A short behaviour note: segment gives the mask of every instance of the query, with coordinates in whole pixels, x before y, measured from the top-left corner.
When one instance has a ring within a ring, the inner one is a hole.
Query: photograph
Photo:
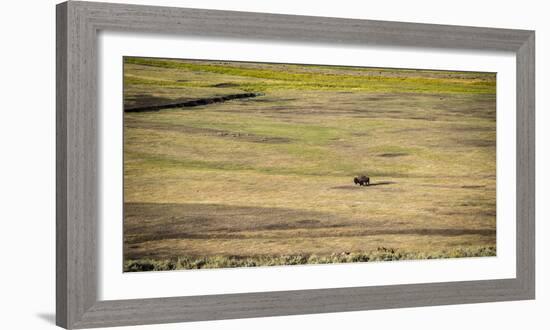
[[[496,257],[496,94],[497,74],[492,72],[446,71],[421,68],[390,68],[192,59],[180,59],[125,56],[123,60],[123,260],[123,272],[159,271],[302,265],[482,257]]]

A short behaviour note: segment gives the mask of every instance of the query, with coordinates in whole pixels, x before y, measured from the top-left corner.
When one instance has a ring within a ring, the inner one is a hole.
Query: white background
[[[0,148],[0,203],[2,270],[0,277],[1,306],[3,310],[0,327],[7,329],[52,329],[55,309],[55,115],[55,1],[28,0],[3,4],[0,20],[2,37],[0,80],[1,87]],[[334,328],[359,329],[368,328],[475,329],[485,327],[497,329],[548,329],[550,322],[547,313],[550,307],[550,290],[548,278],[550,267],[550,239],[542,240],[550,234],[547,222],[550,212],[547,200],[550,193],[547,172],[542,170],[550,167],[550,157],[544,142],[550,138],[548,112],[543,110],[550,106],[550,97],[543,92],[550,89],[550,72],[547,58],[550,58],[550,21],[543,1],[506,2],[502,1],[464,1],[454,2],[430,1],[312,1],[281,0],[273,1],[236,0],[228,1],[140,1],[120,1],[121,2],[280,13],[481,26],[533,29],[537,31],[537,294],[536,301],[495,303],[328,314],[149,326],[141,327],[145,329],[258,329],[307,328],[330,329]]]
[[[389,47],[356,47],[346,46],[290,44],[252,41],[214,39],[103,32],[99,40],[100,135],[100,159],[98,172],[102,189],[100,196],[100,224],[99,265],[100,287],[99,300],[113,300],[228,293],[274,291],[399,284],[514,278],[516,265],[515,210],[515,149],[516,59],[514,54],[507,52],[452,52],[448,51]],[[497,179],[508,184],[497,184],[497,245],[498,257],[390,262],[337,264],[333,265],[312,265],[296,267],[269,267],[161,272],[121,273],[122,254],[112,251],[122,251],[123,166],[112,166],[122,163],[123,126],[120,106],[123,102],[122,60],[123,55],[159,57],[230,60],[317,64],[414,68],[496,72],[498,77],[497,90]]]

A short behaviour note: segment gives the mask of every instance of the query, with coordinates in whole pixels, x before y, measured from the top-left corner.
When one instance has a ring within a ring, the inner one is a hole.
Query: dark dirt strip
[[[232,94],[224,96],[198,99],[181,102],[154,105],[137,107],[129,107],[124,109],[125,112],[146,112],[159,111],[165,109],[185,107],[192,107],[211,104],[216,103],[220,103],[225,102],[230,100],[239,99],[250,98],[260,96],[264,94],[260,93],[241,93],[239,94]]]

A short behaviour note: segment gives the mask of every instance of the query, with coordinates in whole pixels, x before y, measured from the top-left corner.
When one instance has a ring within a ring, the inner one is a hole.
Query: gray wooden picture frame
[[[533,31],[315,17],[129,5],[70,1],[57,5],[57,92],[56,229],[56,323],[64,328],[80,328],[271,316],[421,306],[535,299],[535,35]],[[428,47],[432,48],[509,51],[515,52],[517,60],[517,226],[516,278],[456,282],[287,291],[108,301],[98,301],[97,243],[98,239],[98,110],[97,34],[101,30],[189,35],[203,37],[242,38],[271,41],[282,40],[289,42]]]

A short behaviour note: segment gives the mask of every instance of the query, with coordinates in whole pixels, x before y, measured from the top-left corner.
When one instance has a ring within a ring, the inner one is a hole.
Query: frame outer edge
[[[66,120],[67,100],[67,21],[68,17],[67,8],[67,3],[61,3],[56,6],[56,324],[61,327],[68,327],[67,295],[68,291],[67,282],[67,241],[68,237],[67,232],[67,173],[66,154],[67,150],[66,145],[66,134],[67,124]]]
[[[75,293],[69,296],[74,300],[72,327],[76,328],[84,316],[97,302],[98,288],[97,265],[97,243],[99,214],[98,209],[98,196],[99,192],[97,167],[98,163],[98,141],[97,82],[97,59],[96,55],[97,45],[96,35],[97,31],[91,22],[93,16],[85,3],[68,1],[70,12],[74,21],[74,31],[69,27],[70,46],[69,50],[70,64],[75,67],[73,76],[69,71],[69,88],[73,88],[71,103],[68,113],[68,130],[69,148],[68,159],[69,187],[72,200],[69,204],[70,236],[75,241],[70,241],[69,254],[72,268],[70,274],[74,277],[71,282]]]
[[[72,4],[87,8],[93,16],[93,20],[102,28],[118,31],[177,34],[190,34],[201,37],[246,38],[258,40],[284,40],[289,42],[342,44],[355,45],[374,45],[436,48],[505,51],[517,51],[531,31],[521,30],[406,22],[296,15],[235,11],[141,5],[79,1],[72,2]]]
[[[89,22],[91,16],[85,3],[68,1],[55,6],[58,19],[56,24],[57,44],[57,71],[58,77],[57,104],[57,130],[56,145],[57,179],[56,231],[58,243],[56,249],[57,264],[56,271],[56,294],[58,298],[56,308],[56,324],[67,329],[78,327],[86,312],[96,304],[98,284],[97,275],[97,233],[98,211],[97,151],[96,72],[96,31]]]
[[[520,281],[525,299],[535,299],[536,280],[535,227],[535,34],[533,30],[516,53],[517,107],[516,111],[517,121],[516,133],[517,145],[516,168],[517,174],[517,194],[516,198],[518,207],[516,211],[518,244],[516,248],[517,277]]]

